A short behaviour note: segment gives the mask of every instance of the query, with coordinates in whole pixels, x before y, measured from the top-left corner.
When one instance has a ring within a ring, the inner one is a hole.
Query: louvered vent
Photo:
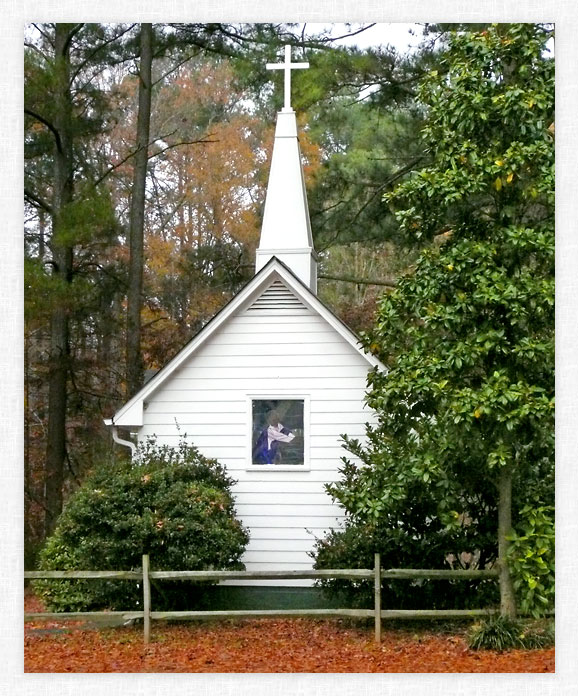
[[[246,311],[251,312],[266,312],[277,313],[281,311],[294,310],[309,311],[307,307],[279,280],[275,280]]]

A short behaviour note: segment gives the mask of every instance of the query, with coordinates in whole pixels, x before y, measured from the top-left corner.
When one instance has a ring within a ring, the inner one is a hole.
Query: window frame
[[[310,453],[310,431],[311,427],[310,410],[310,394],[290,392],[286,393],[281,390],[272,390],[270,391],[246,394],[246,470],[267,472],[284,471],[302,472],[311,470]],[[265,465],[253,463],[253,404],[254,400],[294,400],[303,401],[303,464],[283,465]]]

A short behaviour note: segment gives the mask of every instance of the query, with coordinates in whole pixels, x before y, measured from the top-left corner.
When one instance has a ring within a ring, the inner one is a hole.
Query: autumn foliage
[[[101,56],[97,67],[106,72],[91,95],[97,99],[103,126],[78,143],[75,156],[79,173],[75,199],[67,210],[66,240],[73,250],[71,286],[56,283],[51,270],[52,221],[49,213],[36,199],[49,199],[52,158],[47,128],[32,118],[27,119],[27,186],[35,190],[26,232],[26,317],[25,370],[26,411],[25,448],[27,567],[31,567],[49,529],[44,520],[50,506],[45,499],[45,464],[50,366],[46,358],[51,348],[50,316],[57,307],[66,307],[68,326],[66,433],[66,459],[61,499],[66,500],[96,464],[111,452],[110,436],[102,423],[126,398],[124,359],[125,347],[129,249],[129,213],[131,205],[139,79],[126,69],[106,70],[106,55]],[[158,370],[252,277],[275,122],[255,112],[246,88],[239,86],[233,62],[221,57],[200,54],[181,62],[167,56],[154,61],[152,105],[145,202],[141,356],[146,370]],[[32,51],[26,74],[27,105],[50,108],[44,62],[41,70]],[[309,136],[304,116],[300,124],[306,177],[309,183],[321,159],[320,149]],[[101,40],[83,26],[81,43],[73,45],[71,61],[81,60],[80,47]],[[83,88],[75,88],[74,98],[82,101]]]
[[[28,624],[25,639],[25,672],[154,672],[265,673],[305,673],[486,672],[554,672],[554,649],[515,650],[499,653],[492,651],[473,651],[468,648],[461,628],[447,632],[433,632],[425,626],[385,630],[380,644],[374,643],[371,628],[352,626],[345,620],[268,619],[176,625],[155,624],[152,643],[143,645],[142,629],[136,627],[96,630],[86,627],[66,632],[61,623],[46,631],[38,624]]]

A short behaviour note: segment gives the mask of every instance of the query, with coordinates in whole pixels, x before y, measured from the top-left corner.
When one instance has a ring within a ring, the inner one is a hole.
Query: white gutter
[[[112,417],[111,419],[104,419],[105,426],[112,426],[112,433],[113,441],[122,446],[130,447],[131,453],[132,458],[135,454],[137,447],[132,441],[123,439],[118,436],[118,428],[114,424]]]

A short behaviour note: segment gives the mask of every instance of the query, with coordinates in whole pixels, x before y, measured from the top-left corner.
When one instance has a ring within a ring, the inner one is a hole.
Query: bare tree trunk
[[[512,472],[510,467],[503,467],[500,472],[500,476],[498,484],[498,549],[500,598],[500,615],[515,619],[516,613],[516,604],[513,586],[507,563],[507,552],[509,543],[506,537],[511,533],[512,523]]]
[[[141,27],[140,34],[139,100],[137,124],[137,150],[134,161],[134,171],[130,217],[129,242],[130,259],[129,264],[129,284],[127,302],[126,384],[129,398],[141,388],[143,379],[143,364],[141,350],[141,307],[142,303],[145,192],[147,171],[150,126],[152,50],[153,38],[152,24],[143,23]]]
[[[72,246],[63,233],[62,213],[73,197],[72,106],[70,88],[70,40],[76,25],[55,23],[55,70],[54,107],[55,147],[51,253],[55,280],[60,283],[70,283],[72,279],[73,253]],[[69,319],[67,307],[60,301],[52,310],[50,324],[49,378],[47,444],[45,470],[45,534],[50,534],[62,509],[66,446],[67,387],[69,367]]]
[[[38,242],[38,257],[41,262],[44,262],[46,244],[45,243],[45,230],[46,226],[45,221],[45,211],[40,208],[38,212],[39,241]]]
[[[31,483],[32,479],[31,470],[30,447],[31,438],[30,431],[30,338],[28,330],[25,330],[24,339],[24,547],[25,569],[28,569],[28,560],[30,556],[30,540],[32,536],[31,532],[30,513],[30,500],[29,493],[31,489]]]

